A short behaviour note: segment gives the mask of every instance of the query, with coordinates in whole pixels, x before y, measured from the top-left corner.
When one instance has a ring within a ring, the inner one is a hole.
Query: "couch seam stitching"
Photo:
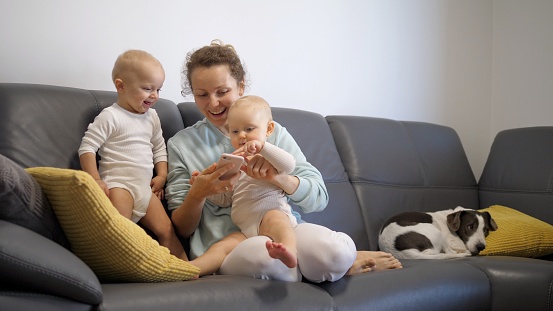
[[[100,111],[100,104],[98,99],[94,92],[90,90],[88,90],[89,94],[92,96],[94,104],[95,104],[97,111]]]
[[[478,189],[478,185],[470,186],[439,186],[417,185],[407,185],[395,184],[381,183],[359,180],[352,180],[351,183],[354,184],[365,184],[370,185],[387,187],[396,188],[408,188],[419,189],[417,188],[424,189],[474,189]]]
[[[553,297],[553,281],[552,281],[550,282],[549,283],[549,296],[547,300],[547,309],[549,310],[553,309],[551,307],[551,300]]]
[[[484,191],[500,193],[518,193],[537,194],[550,195],[552,191],[542,190],[537,190],[517,189],[501,189],[491,188],[479,187],[479,191]]]
[[[416,158],[418,165],[419,171],[423,180],[423,183],[426,185],[430,184],[429,183],[428,177],[424,171],[420,155],[415,145],[414,140],[412,134],[409,130],[405,124],[406,123],[401,121],[399,122],[406,133],[409,139],[409,142],[416,156]]]

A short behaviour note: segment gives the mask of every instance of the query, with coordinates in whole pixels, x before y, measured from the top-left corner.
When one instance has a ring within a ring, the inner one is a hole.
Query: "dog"
[[[477,255],[485,249],[486,243],[485,239],[491,231],[497,230],[497,225],[488,212],[481,212],[459,206],[454,209],[445,210],[436,212],[405,212],[392,217],[384,225],[379,234],[379,244],[380,250],[388,252],[400,259],[444,259],[464,257]]]

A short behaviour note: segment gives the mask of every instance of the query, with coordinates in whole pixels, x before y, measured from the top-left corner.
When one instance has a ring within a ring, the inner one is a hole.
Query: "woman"
[[[227,180],[218,180],[230,167],[216,168],[214,164],[222,153],[229,153],[233,151],[228,135],[227,122],[228,108],[243,95],[246,87],[246,74],[240,59],[232,46],[216,41],[188,54],[183,70],[183,94],[192,93],[198,107],[205,119],[178,133],[167,142],[169,170],[166,194],[174,225],[178,233],[184,237],[190,237],[191,249],[191,258],[208,257],[216,262],[222,262],[218,273],[249,276],[257,278],[299,281],[302,275],[312,282],[335,281],[347,273],[358,273],[381,269],[400,268],[401,264],[389,254],[381,252],[357,252],[351,238],[343,233],[332,231],[324,227],[313,224],[303,223],[296,212],[299,224],[296,228],[298,267],[289,269],[281,262],[268,256],[265,245],[268,237],[259,236],[246,239],[231,221],[229,209],[221,208],[205,200],[207,196],[231,190],[239,175]],[[280,174],[261,156],[256,156],[248,162],[246,172],[250,177],[267,181],[281,188],[294,203],[307,213],[324,210],[328,202],[328,194],[320,172],[308,162],[298,146],[286,129],[276,123],[274,132],[269,142],[291,153],[296,159],[296,169],[290,174]],[[194,185],[189,185],[193,171],[201,171],[200,175],[195,177]],[[213,245],[209,252],[205,251]]]

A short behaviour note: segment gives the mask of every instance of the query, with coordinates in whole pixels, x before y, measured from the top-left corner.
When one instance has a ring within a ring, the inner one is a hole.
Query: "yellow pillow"
[[[102,281],[111,282],[156,282],[189,280],[200,272],[199,268],[170,254],[168,249],[161,246],[140,227],[120,214],[90,175],[82,171],[43,167],[26,169],[38,182],[45,193],[71,245],[72,251],[88,265]]]
[[[529,257],[534,258],[548,255],[553,253],[553,226],[547,223],[518,211],[514,209],[498,205],[494,205],[479,211],[488,211],[498,226],[497,231],[490,231],[489,235],[486,239],[486,248],[479,255],[499,255],[525,257]]]

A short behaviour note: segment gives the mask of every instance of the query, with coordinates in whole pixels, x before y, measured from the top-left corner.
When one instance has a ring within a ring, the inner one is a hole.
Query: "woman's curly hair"
[[[181,93],[183,96],[192,95],[193,87],[191,83],[191,74],[196,68],[203,67],[211,67],[217,65],[228,65],[232,77],[239,83],[244,83],[246,86],[246,74],[245,67],[232,45],[225,44],[220,40],[217,39],[210,42],[211,44],[190,52],[187,55],[181,71],[181,85],[182,89]]]

